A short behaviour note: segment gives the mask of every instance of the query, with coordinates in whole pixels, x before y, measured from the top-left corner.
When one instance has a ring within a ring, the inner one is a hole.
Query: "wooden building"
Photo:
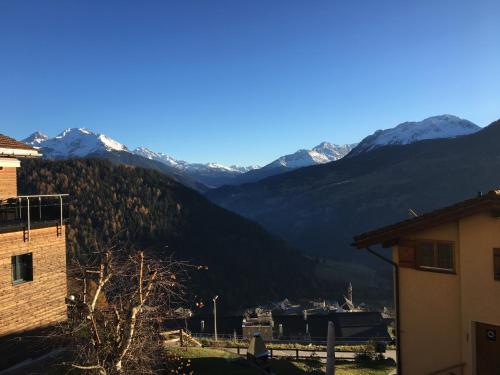
[[[354,238],[356,247],[367,250],[382,259],[384,255],[374,251],[370,247],[376,245],[391,247],[395,279],[396,322],[398,339],[399,374],[410,375],[441,374],[500,375],[500,191],[498,190],[396,224],[359,235]]]
[[[66,246],[63,201],[64,194],[52,195],[20,195],[17,188],[16,172],[23,158],[35,158],[40,156],[37,150],[6,136],[0,135],[0,338],[11,337],[60,322],[67,318],[65,299],[67,295],[66,276]]]

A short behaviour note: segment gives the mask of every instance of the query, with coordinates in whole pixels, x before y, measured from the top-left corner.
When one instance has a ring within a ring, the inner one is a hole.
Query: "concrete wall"
[[[423,375],[453,365],[465,363],[464,375],[475,375],[475,339],[474,324],[477,322],[500,326],[500,281],[495,281],[493,269],[493,248],[500,248],[500,218],[495,218],[488,212],[465,217],[454,223],[438,226],[430,230],[419,232],[404,239],[421,239],[455,241],[455,262],[456,274],[438,273],[400,267],[400,316],[403,371],[405,375]],[[393,248],[393,258],[398,261],[397,246]]]
[[[425,271],[400,267],[400,314],[401,340],[403,371],[404,375],[423,375],[448,366],[460,363],[462,348],[460,342],[461,332],[460,305],[460,275]],[[455,241],[455,255],[456,269],[459,270],[460,260],[460,249],[458,241],[458,225],[454,223],[440,226],[406,237],[413,240],[424,239]],[[398,261],[397,246],[393,250],[393,256],[396,262]]]
[[[8,198],[17,196],[17,183],[16,168],[12,167],[2,167],[0,170],[0,199]]]
[[[488,213],[483,213],[461,219],[459,223],[460,230],[459,234],[462,251],[461,260],[461,280],[462,342],[463,361],[467,363],[465,375],[471,375],[475,373],[475,340],[473,326],[474,322],[480,322],[500,326],[500,281],[495,281],[493,271],[493,248],[500,248],[500,218],[494,218]]]
[[[45,326],[65,320],[67,316],[65,298],[67,294],[66,277],[66,250],[65,227],[62,231],[62,235],[58,237],[56,225],[48,228],[31,230],[31,242],[25,241],[23,231],[0,234],[0,336]],[[12,282],[11,257],[18,254],[33,253],[33,281],[15,285]]]

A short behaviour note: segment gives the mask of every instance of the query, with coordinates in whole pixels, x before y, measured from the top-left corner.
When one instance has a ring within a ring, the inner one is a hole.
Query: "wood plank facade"
[[[0,200],[2,211],[0,218],[0,338],[10,337],[49,326],[65,320],[67,316],[66,298],[67,294],[66,249],[65,227],[62,215],[62,195],[60,206],[61,215],[55,220],[42,220],[42,196],[18,197],[16,172],[23,157],[40,157],[37,150],[13,139],[0,134]],[[30,198],[32,203],[39,202],[36,226],[30,218],[30,212],[34,216],[33,207],[30,211]],[[13,207],[11,202],[17,202]]]
[[[66,276],[66,244],[64,226],[61,235],[57,236],[57,226],[31,230],[31,241],[26,241],[24,231],[18,231],[0,234],[0,336],[6,335],[46,326],[63,321],[67,316],[65,300],[67,295]],[[14,285],[12,278],[12,256],[32,253],[33,267],[33,280]]]
[[[4,199],[9,197],[13,197],[17,195],[17,184],[16,167],[0,167],[0,199]]]

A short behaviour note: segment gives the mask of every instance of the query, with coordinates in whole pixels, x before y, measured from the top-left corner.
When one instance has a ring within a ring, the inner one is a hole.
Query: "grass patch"
[[[255,369],[246,361],[235,354],[227,352],[223,350],[210,348],[176,348],[170,350],[174,352],[179,356],[185,359],[189,359],[191,363],[191,367],[195,375],[221,375],[225,374],[238,375],[257,375],[261,373]],[[388,375],[395,367],[385,363],[372,362],[368,363],[353,363],[339,362],[336,368],[336,375]],[[311,364],[306,361],[293,361],[285,359],[273,359],[271,362],[271,367],[277,375],[303,375],[311,371]],[[324,371],[324,366],[322,365],[320,371]]]
[[[247,348],[249,344],[248,340],[236,340],[220,339],[216,341],[210,338],[198,338],[198,341],[205,346],[216,348],[233,348],[237,347],[242,348]],[[326,345],[310,344],[279,342],[266,342],[266,347],[269,349],[292,349],[307,350],[326,351]],[[361,350],[366,350],[369,346],[366,344],[359,344],[357,345],[336,345],[335,350],[337,352],[355,352]],[[395,350],[395,345],[390,344],[386,346],[386,350]]]
[[[189,359],[191,363],[191,368],[195,375],[219,375],[223,374],[246,375],[253,375],[258,373],[252,367],[239,357],[237,355],[221,350],[209,348],[176,348],[170,350],[184,359]]]

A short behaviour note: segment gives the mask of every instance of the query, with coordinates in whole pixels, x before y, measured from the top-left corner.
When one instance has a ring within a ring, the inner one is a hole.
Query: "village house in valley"
[[[22,195],[18,192],[16,172],[23,158],[33,158],[41,156],[37,150],[6,136],[0,135],[0,345],[1,350],[6,350],[13,337],[38,329],[50,326],[66,319],[67,315],[65,300],[67,295],[66,276],[66,247],[63,204],[63,195]],[[0,368],[10,363],[3,363],[13,354],[11,350],[9,356],[2,354]]]
[[[370,247],[378,244],[392,248],[393,265],[395,270],[395,285],[396,303],[399,332],[400,375],[462,374],[467,375],[492,375],[500,373],[500,191],[492,191],[487,194],[386,227],[356,236],[354,240],[357,248],[373,251]]]

